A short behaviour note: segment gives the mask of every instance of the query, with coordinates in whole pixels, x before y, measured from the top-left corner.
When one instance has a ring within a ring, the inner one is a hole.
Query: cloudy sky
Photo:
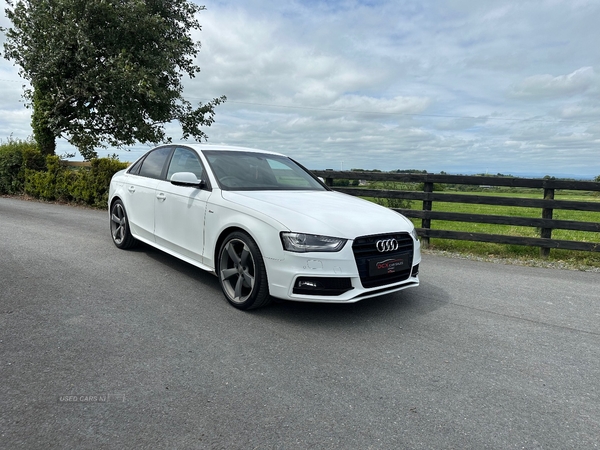
[[[206,129],[210,143],[223,143],[280,151],[315,169],[418,169],[432,172],[572,176],[591,179],[600,173],[600,0],[426,0],[300,1],[272,0],[202,0],[207,9],[199,15],[202,31],[194,36],[203,43],[198,59],[202,72],[186,84],[185,96],[194,103],[225,94],[229,101],[217,109],[216,124]],[[31,136],[30,114],[20,98],[23,83],[11,62],[0,60],[0,138]],[[100,155],[117,152],[123,160],[133,160],[149,147],[141,145],[126,152],[109,149]],[[169,127],[176,142],[181,137],[177,127]],[[71,149],[61,140],[58,152]],[[3,16],[0,25],[9,25]]]

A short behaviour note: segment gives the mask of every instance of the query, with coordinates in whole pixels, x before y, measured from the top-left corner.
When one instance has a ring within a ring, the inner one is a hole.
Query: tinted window
[[[170,180],[172,175],[177,172],[190,172],[195,174],[198,180],[204,179],[204,169],[196,153],[190,149],[182,148],[176,148],[173,154],[167,174],[167,180]]]
[[[217,178],[222,189],[229,190],[326,190],[323,186],[308,172],[289,158],[283,156],[250,152],[224,151],[204,151],[213,172]]]
[[[143,161],[143,158],[139,160],[132,166],[131,167],[128,172],[131,174],[139,175],[139,171]]]
[[[162,173],[163,168],[166,161],[171,152],[172,148],[170,147],[162,147],[155,150],[148,154],[148,156],[143,160],[142,166],[140,170],[139,175],[151,178],[160,178]]]

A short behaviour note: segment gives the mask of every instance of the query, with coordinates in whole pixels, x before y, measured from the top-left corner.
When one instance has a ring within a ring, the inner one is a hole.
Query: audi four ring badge
[[[381,240],[377,241],[376,246],[378,251],[381,252],[395,251],[399,249],[399,245],[396,239],[388,239],[386,240]]]

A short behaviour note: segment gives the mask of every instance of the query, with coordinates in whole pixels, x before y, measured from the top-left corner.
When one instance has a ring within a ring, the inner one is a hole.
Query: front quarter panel
[[[124,180],[126,170],[124,169],[115,173],[112,177],[109,186],[109,194],[108,203],[109,209],[115,196],[121,196],[120,192],[124,185]]]
[[[231,230],[240,229],[250,235],[258,245],[263,257],[270,260],[283,260],[284,256],[282,245],[279,236],[280,231],[289,231],[282,224],[259,212],[243,206],[229,202],[223,199],[219,190],[214,191],[207,208],[205,228],[206,243],[203,260],[205,265],[216,268],[215,258],[221,238]]]

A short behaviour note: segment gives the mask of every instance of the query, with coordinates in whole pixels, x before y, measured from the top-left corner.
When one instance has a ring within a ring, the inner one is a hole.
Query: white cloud
[[[514,95],[527,98],[536,97],[556,97],[571,96],[577,94],[583,93],[597,82],[597,77],[592,67],[582,67],[569,74],[554,77],[547,74],[530,76],[517,85],[514,90]]]
[[[354,95],[350,94],[341,97],[331,104],[331,108],[338,108],[343,111],[389,114],[419,114],[426,110],[431,102],[428,98],[398,96],[391,99],[387,98],[376,98],[363,95]]]
[[[0,139],[4,140],[6,138],[13,136],[20,139],[27,139],[32,133],[30,126],[30,111],[24,108],[17,110],[12,110],[0,109]]]
[[[600,65],[599,1],[532,0],[524,1],[433,0],[428,2],[339,0],[328,2],[253,0],[242,2],[214,0],[198,18],[204,29],[195,36],[203,42],[198,61],[203,72],[185,83],[185,95],[192,101],[207,101],[224,93],[229,101],[217,108],[216,123],[206,131],[212,143],[224,143],[276,150],[291,154],[307,166],[317,168],[357,167],[386,169],[413,168],[447,172],[558,173],[600,175],[600,106],[600,85],[596,71]],[[0,133],[30,136],[29,113],[20,101],[21,82],[0,84]],[[17,79],[15,69],[6,61],[0,61],[0,78]],[[121,157],[132,159],[148,147],[141,145]],[[174,124],[168,128],[174,139],[180,137]]]
[[[590,120],[598,120],[598,117],[600,117],[600,106],[596,106],[595,104],[585,103],[574,103],[570,104],[562,105],[558,114],[563,118],[571,120],[575,119]]]

